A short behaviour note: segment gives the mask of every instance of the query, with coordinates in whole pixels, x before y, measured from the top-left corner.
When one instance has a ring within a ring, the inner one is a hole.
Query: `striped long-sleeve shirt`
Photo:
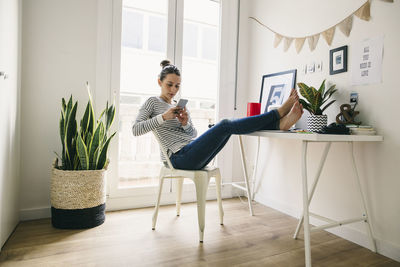
[[[163,121],[162,114],[169,109],[175,106],[165,102],[161,97],[150,97],[142,106],[132,128],[133,135],[136,136],[142,135],[151,131],[155,130],[164,148],[166,149],[169,156],[177,152],[194,138],[197,136],[197,132],[193,125],[188,111],[189,120],[186,126],[182,126],[178,119],[167,120]],[[163,161],[166,161],[162,153],[160,153]]]

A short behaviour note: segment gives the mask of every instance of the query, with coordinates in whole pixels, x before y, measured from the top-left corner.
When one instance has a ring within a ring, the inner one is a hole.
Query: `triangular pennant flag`
[[[276,33],[275,36],[274,43],[273,45],[275,49],[280,43],[283,37],[283,36],[280,35]]]
[[[289,48],[293,40],[293,38],[287,37],[285,37],[284,40],[284,52],[286,52]]]
[[[319,35],[321,34],[318,34],[311,36],[306,39],[308,39],[308,43],[309,45],[310,51],[313,51],[317,45],[319,39]]]
[[[338,26],[342,33],[348,37],[350,34],[352,27],[353,17],[352,15],[350,16],[341,22]]]
[[[354,14],[358,17],[363,20],[369,21],[370,17],[370,1],[367,1],[364,5],[359,8]]]
[[[305,38],[296,38],[295,41],[295,45],[297,53],[299,53],[301,50],[304,44],[305,40]]]
[[[335,31],[335,26],[323,32],[322,35],[329,46],[331,45]]]

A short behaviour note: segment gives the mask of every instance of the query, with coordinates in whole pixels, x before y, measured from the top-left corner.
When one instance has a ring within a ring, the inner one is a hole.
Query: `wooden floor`
[[[186,204],[182,206],[181,216],[176,218],[174,206],[165,206],[160,209],[156,231],[151,231],[152,208],[139,209],[106,213],[106,222],[101,226],[87,230],[63,230],[55,229],[51,226],[50,219],[22,222],[4,246],[0,256],[0,266],[166,266],[304,266],[303,235],[297,240],[291,239],[298,220],[260,204],[255,204],[256,217],[249,216],[247,205],[238,199],[230,199],[223,202],[225,213],[225,226],[220,226],[216,201],[207,202],[205,235],[203,245],[198,242],[197,212],[195,204]],[[324,231],[311,234],[313,266],[400,266],[399,263]]]

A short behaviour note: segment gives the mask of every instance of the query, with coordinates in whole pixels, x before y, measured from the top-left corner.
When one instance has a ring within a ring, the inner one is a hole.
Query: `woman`
[[[159,137],[162,144],[166,149],[171,162],[175,169],[184,169],[195,170],[204,168],[217,154],[224,146],[227,142],[232,134],[245,134],[261,130],[288,130],[293,124],[299,120],[303,112],[296,90],[292,89],[290,96],[280,108],[260,115],[234,120],[230,120],[224,119],[196,139],[197,132],[193,125],[188,112],[185,108],[181,109],[172,104],[173,98],[179,90],[181,79],[179,69],[167,60],[161,62],[162,69],[159,75],[158,83],[161,88],[161,95],[158,97],[150,97],[143,105],[140,109],[132,130],[134,136],[142,135],[150,131],[154,130]],[[165,160],[163,155],[160,156]]]

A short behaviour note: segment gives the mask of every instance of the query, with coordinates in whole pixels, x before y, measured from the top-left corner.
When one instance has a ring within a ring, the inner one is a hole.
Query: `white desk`
[[[372,232],[371,224],[368,219],[368,210],[365,199],[366,195],[363,193],[360,180],[357,169],[354,156],[353,147],[353,142],[378,142],[383,141],[383,136],[351,135],[337,135],[296,133],[276,131],[260,131],[245,135],[258,137],[258,143],[256,151],[255,164],[253,175],[253,190],[256,175],[259,151],[260,137],[287,139],[293,139],[302,141],[302,156],[301,154],[302,167],[303,215],[298,224],[293,238],[296,239],[300,229],[304,221],[304,234],[305,256],[305,262],[307,267],[311,267],[310,231],[330,228],[356,222],[364,221],[367,225],[367,230],[372,247],[374,252],[376,252],[376,247]],[[332,142],[347,142],[349,145],[352,161],[353,170],[356,178],[364,209],[361,216],[343,221],[336,221],[314,213],[309,212],[309,207],[327,156]],[[308,192],[307,164],[306,163],[308,142],[322,142],[326,143],[324,151],[321,157],[316,176],[310,191]],[[249,204],[250,214],[253,215],[252,203],[251,202],[254,196],[250,192],[249,179],[246,165],[245,155],[243,147],[242,136],[239,135],[239,141],[241,157],[245,180],[244,182],[234,183],[232,185],[247,192]],[[326,222],[326,224],[316,227],[310,227],[309,220],[310,216],[314,217]],[[239,184],[245,184],[243,187]]]

